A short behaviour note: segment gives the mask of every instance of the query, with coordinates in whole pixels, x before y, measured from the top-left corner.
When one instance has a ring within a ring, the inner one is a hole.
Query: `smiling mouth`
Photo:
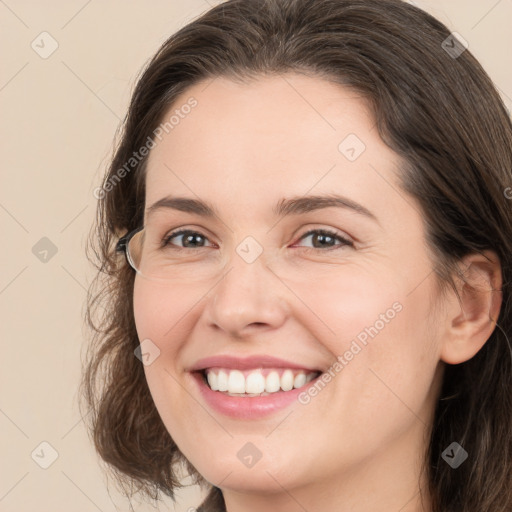
[[[204,369],[199,372],[202,376],[203,380],[208,387],[212,390],[228,396],[251,397],[267,396],[274,393],[285,392],[300,388],[317,378],[322,373],[319,371],[314,371],[295,369],[271,368],[261,368],[250,370],[242,370],[216,367]]]

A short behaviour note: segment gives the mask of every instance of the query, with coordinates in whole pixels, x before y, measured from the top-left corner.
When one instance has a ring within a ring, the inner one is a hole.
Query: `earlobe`
[[[492,251],[486,251],[482,253],[467,255],[460,263],[462,276],[455,276],[455,281],[457,285],[458,297],[452,290],[447,308],[446,329],[442,340],[441,355],[441,360],[449,364],[459,364],[472,358],[484,345],[494,331],[500,311],[502,300],[502,275],[500,262],[498,256]]]

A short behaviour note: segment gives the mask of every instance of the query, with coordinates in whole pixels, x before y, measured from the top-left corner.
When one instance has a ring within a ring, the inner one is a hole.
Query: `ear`
[[[494,331],[501,307],[502,299],[502,273],[499,259],[494,251],[485,251],[481,254],[471,254],[461,260],[460,267],[463,277],[454,276],[459,298],[452,289],[447,299],[445,331],[441,344],[441,360],[449,364],[459,364],[472,358],[483,346]]]

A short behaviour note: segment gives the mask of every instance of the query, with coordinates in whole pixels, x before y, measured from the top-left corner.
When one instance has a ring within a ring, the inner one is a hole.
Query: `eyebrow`
[[[304,214],[310,212],[331,207],[336,207],[351,210],[378,223],[378,220],[372,212],[362,205],[348,198],[335,194],[327,195],[315,195],[294,197],[280,200],[274,207],[272,211],[276,216],[281,217]],[[218,217],[219,215],[215,207],[209,202],[196,199],[181,197],[173,197],[169,196],[160,199],[147,208],[146,212],[148,216],[157,210],[166,209],[172,209],[188,213],[196,214],[203,217],[208,218]]]

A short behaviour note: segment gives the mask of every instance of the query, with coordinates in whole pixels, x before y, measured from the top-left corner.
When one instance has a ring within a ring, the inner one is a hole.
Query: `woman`
[[[89,318],[96,331],[84,376],[83,389],[96,450],[121,479],[156,499],[161,491],[172,497],[179,486],[179,463],[209,492],[199,511],[259,511],[508,511],[512,506],[511,298],[512,218],[508,191],[512,185],[512,124],[494,86],[461,39],[424,11],[397,0],[232,0],[215,7],[164,42],[137,82],[120,141],[103,185],[97,189],[98,217],[93,236],[100,288],[90,295]],[[99,303],[107,312],[96,320],[95,312]]]

